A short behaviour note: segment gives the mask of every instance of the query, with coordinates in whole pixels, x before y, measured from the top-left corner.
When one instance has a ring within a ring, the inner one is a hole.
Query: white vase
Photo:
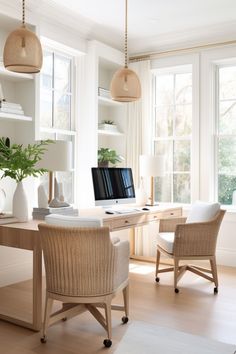
[[[38,188],[38,207],[41,208],[47,208],[48,206],[48,198],[44,187],[41,183]]]
[[[13,216],[17,218],[20,221],[18,222],[23,222],[28,221],[28,205],[27,198],[23,185],[22,181],[17,183],[17,186],[13,196]]]

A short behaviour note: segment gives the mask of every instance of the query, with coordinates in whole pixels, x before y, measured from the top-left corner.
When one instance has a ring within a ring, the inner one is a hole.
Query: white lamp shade
[[[36,168],[44,168],[50,171],[67,171],[71,170],[72,166],[72,143],[69,141],[67,141],[58,140],[53,143],[48,144],[45,148],[47,149],[44,154],[41,161],[40,160]]]
[[[165,159],[164,155],[140,155],[140,176],[143,177],[163,177],[165,174]]]

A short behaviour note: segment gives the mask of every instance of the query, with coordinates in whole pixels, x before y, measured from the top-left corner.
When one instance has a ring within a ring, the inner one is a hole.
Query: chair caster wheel
[[[218,294],[218,287],[215,287],[214,290],[214,294]]]
[[[175,293],[179,293],[179,289],[177,288],[175,288]]]
[[[47,342],[47,338],[44,334],[44,336],[40,338],[41,343],[46,343]]]
[[[104,346],[108,348],[111,347],[112,343],[113,342],[109,339],[105,339],[103,342]]]
[[[159,277],[156,277],[155,280],[157,283],[161,280],[160,279]]]
[[[127,316],[123,316],[122,319],[123,324],[124,324],[128,323],[129,319]]]
[[[67,317],[65,317],[63,318],[62,319],[63,322],[67,321]]]

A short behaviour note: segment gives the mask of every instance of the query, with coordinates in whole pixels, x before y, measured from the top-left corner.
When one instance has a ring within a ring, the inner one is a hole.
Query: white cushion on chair
[[[101,227],[102,225],[102,220],[98,218],[86,218],[75,216],[64,215],[58,214],[50,214],[45,217],[45,222],[48,224],[59,226],[70,227]]]
[[[157,236],[157,244],[162,248],[169,253],[173,253],[173,249],[174,237],[175,233],[173,232],[160,232]]]
[[[218,203],[209,203],[198,201],[194,203],[189,214],[187,218],[186,223],[201,222],[208,221],[212,219],[217,213],[220,209],[220,204]]]

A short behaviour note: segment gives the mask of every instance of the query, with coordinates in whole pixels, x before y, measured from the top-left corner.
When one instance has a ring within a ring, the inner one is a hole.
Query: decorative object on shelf
[[[3,59],[5,68],[10,71],[21,73],[37,73],[41,71],[43,57],[41,44],[38,38],[35,33],[26,28],[25,21],[25,0],[22,0],[22,26],[9,34],[6,41],[4,48]]]
[[[43,184],[40,184],[38,188],[38,207],[41,208],[47,208],[48,206],[48,200],[46,192],[44,187]]]
[[[109,148],[100,148],[98,151],[98,167],[108,167],[109,163],[113,164],[114,165],[119,162],[123,162],[121,161],[125,159],[124,158],[116,153],[116,151]]]
[[[116,101],[125,102],[130,102],[138,100],[141,96],[141,85],[138,77],[136,73],[132,70],[128,68],[128,55],[127,34],[127,0],[125,0],[125,41],[124,45],[125,53],[125,67],[116,71],[112,79],[110,87],[111,95],[112,99]]]
[[[111,99],[111,95],[109,90],[107,89],[103,89],[105,88],[98,87],[98,94],[100,97],[104,97],[108,99]]]
[[[154,177],[164,177],[165,173],[164,162],[165,164],[164,155],[140,155],[140,176],[143,177],[149,177],[151,178],[150,183],[150,197],[148,198],[150,201],[149,205],[153,206],[154,204],[155,206],[154,197]]]
[[[51,142],[51,140],[41,141],[34,144],[29,144],[25,147],[20,144],[16,144],[10,145],[10,141],[9,138],[0,138],[0,168],[3,172],[2,178],[9,177],[15,180],[17,184],[16,190],[13,197],[13,215],[21,222],[28,221],[28,213],[27,198],[25,194],[22,181],[29,176],[33,176],[35,177],[44,173],[48,171],[43,168],[37,168],[35,167],[38,161],[40,161],[43,155],[46,150],[46,146]]]
[[[6,198],[6,194],[5,192],[1,187],[0,190],[0,213],[1,215],[4,210]]]
[[[58,171],[70,171],[72,164],[72,145],[71,141],[55,140],[54,144],[50,144],[41,161],[39,161],[38,166],[39,167],[49,170],[49,195],[48,200],[49,206],[54,207],[60,207],[66,205],[60,205],[60,201],[55,194],[55,191],[57,194],[57,186],[55,189],[55,182],[54,185],[54,198],[52,197],[53,193],[53,172]]]
[[[99,129],[104,130],[116,132],[118,132],[118,130],[117,126],[113,121],[109,120],[103,120],[102,123],[99,124]]]
[[[17,103],[7,102],[4,100],[5,101],[0,101],[0,112],[16,114],[20,115],[24,115],[24,112],[21,105]]]

